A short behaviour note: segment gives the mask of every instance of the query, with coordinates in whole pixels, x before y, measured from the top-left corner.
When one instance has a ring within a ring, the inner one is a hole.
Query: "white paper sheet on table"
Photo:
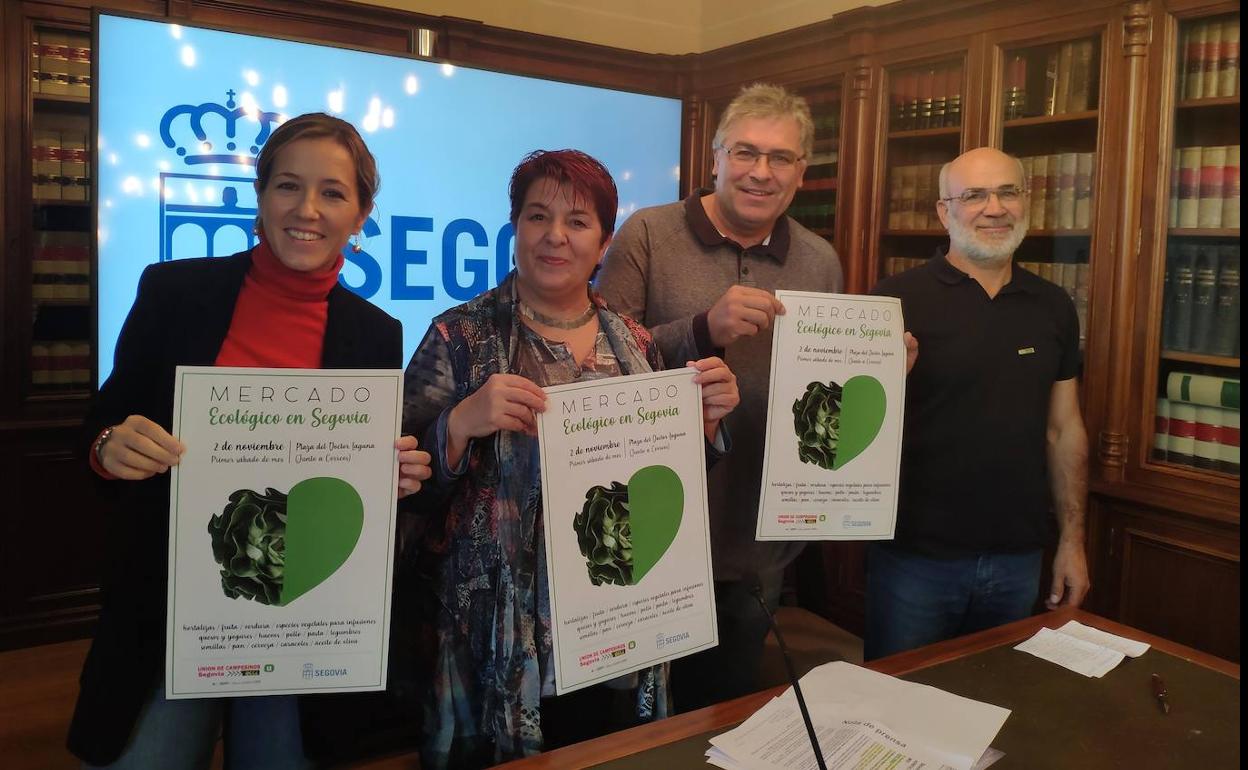
[[[908,682],[844,662],[834,662],[817,667],[801,679],[802,690],[817,730],[840,725],[847,719],[887,726],[887,730],[929,761],[961,770],[970,770],[982,756],[1010,713],[1007,709],[961,697],[928,686]],[[755,728],[781,708],[792,709],[791,723],[801,730],[799,745],[809,746],[791,688],[785,694],[775,699],[737,729]],[[718,736],[711,743],[725,746]],[[755,767],[761,765],[733,765],[730,767]],[[806,751],[813,763],[813,753]],[[731,758],[740,761],[740,754]]]
[[[1017,645],[1014,649],[1028,653],[1089,677],[1101,677],[1124,660],[1124,653],[1048,628],[1041,628],[1033,637]]]
[[[1061,627],[1057,631],[1098,645],[1124,654],[1131,657],[1138,657],[1151,648],[1149,644],[1109,633],[1071,620]]]

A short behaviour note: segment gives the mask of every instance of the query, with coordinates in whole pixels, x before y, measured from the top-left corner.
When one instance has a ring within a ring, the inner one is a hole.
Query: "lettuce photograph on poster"
[[[226,597],[248,599],[271,606],[286,606],[325,581],[343,565],[354,551],[363,527],[363,504],[359,494],[348,482],[330,477],[305,479],[292,487],[289,495],[268,487],[263,493],[244,488],[233,492],[222,512],[211,517],[207,528],[215,561],[220,566],[221,586]]]
[[[572,520],[580,550],[585,559],[590,581],[595,586],[606,584],[625,586],[638,584],[668,550],[679,531],[684,505],[684,490],[679,475],[668,466],[652,465],[640,469],[631,476],[627,485],[613,480],[608,487],[595,485],[586,492],[584,505]]]

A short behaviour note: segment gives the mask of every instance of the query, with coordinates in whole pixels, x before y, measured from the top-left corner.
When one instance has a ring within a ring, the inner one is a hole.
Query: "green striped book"
[[[1174,401],[1239,410],[1240,406],[1240,380],[1234,379],[1179,372],[1171,372],[1167,379],[1166,395],[1170,401]]]

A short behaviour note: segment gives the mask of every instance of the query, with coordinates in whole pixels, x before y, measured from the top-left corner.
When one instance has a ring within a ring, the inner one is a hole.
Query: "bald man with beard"
[[[1043,550],[1057,541],[1045,606],[1079,606],[1089,588],[1084,535],[1087,479],[1087,438],[1078,403],[1079,331],[1074,304],[1063,289],[1015,265],[1012,258],[1028,230],[1028,194],[1020,161],[995,149],[978,147],[942,167],[937,211],[950,236],[949,249],[921,266],[881,281],[873,293],[901,298],[907,328],[921,343],[923,352],[908,375],[896,540],[872,544],[868,556],[865,657],[869,660],[1030,616],[1039,599]]]

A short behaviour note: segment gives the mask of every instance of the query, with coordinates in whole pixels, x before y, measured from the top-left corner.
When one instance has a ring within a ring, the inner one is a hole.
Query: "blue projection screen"
[[[406,361],[434,315],[497,284],[512,265],[512,229],[508,221],[507,185],[512,168],[533,149],[577,148],[595,156],[611,170],[620,191],[620,221],[637,208],[676,200],[679,189],[680,100],[452,66],[438,63],[108,15],[98,15],[97,59],[98,375],[101,384],[110,373],[117,336],[134,299],[140,273],[149,263],[192,257],[229,255],[254,245],[254,158],[271,130],[288,117],[318,110],[353,122],[377,158],[382,185],[359,255],[348,251],[340,282],[402,321]]]

